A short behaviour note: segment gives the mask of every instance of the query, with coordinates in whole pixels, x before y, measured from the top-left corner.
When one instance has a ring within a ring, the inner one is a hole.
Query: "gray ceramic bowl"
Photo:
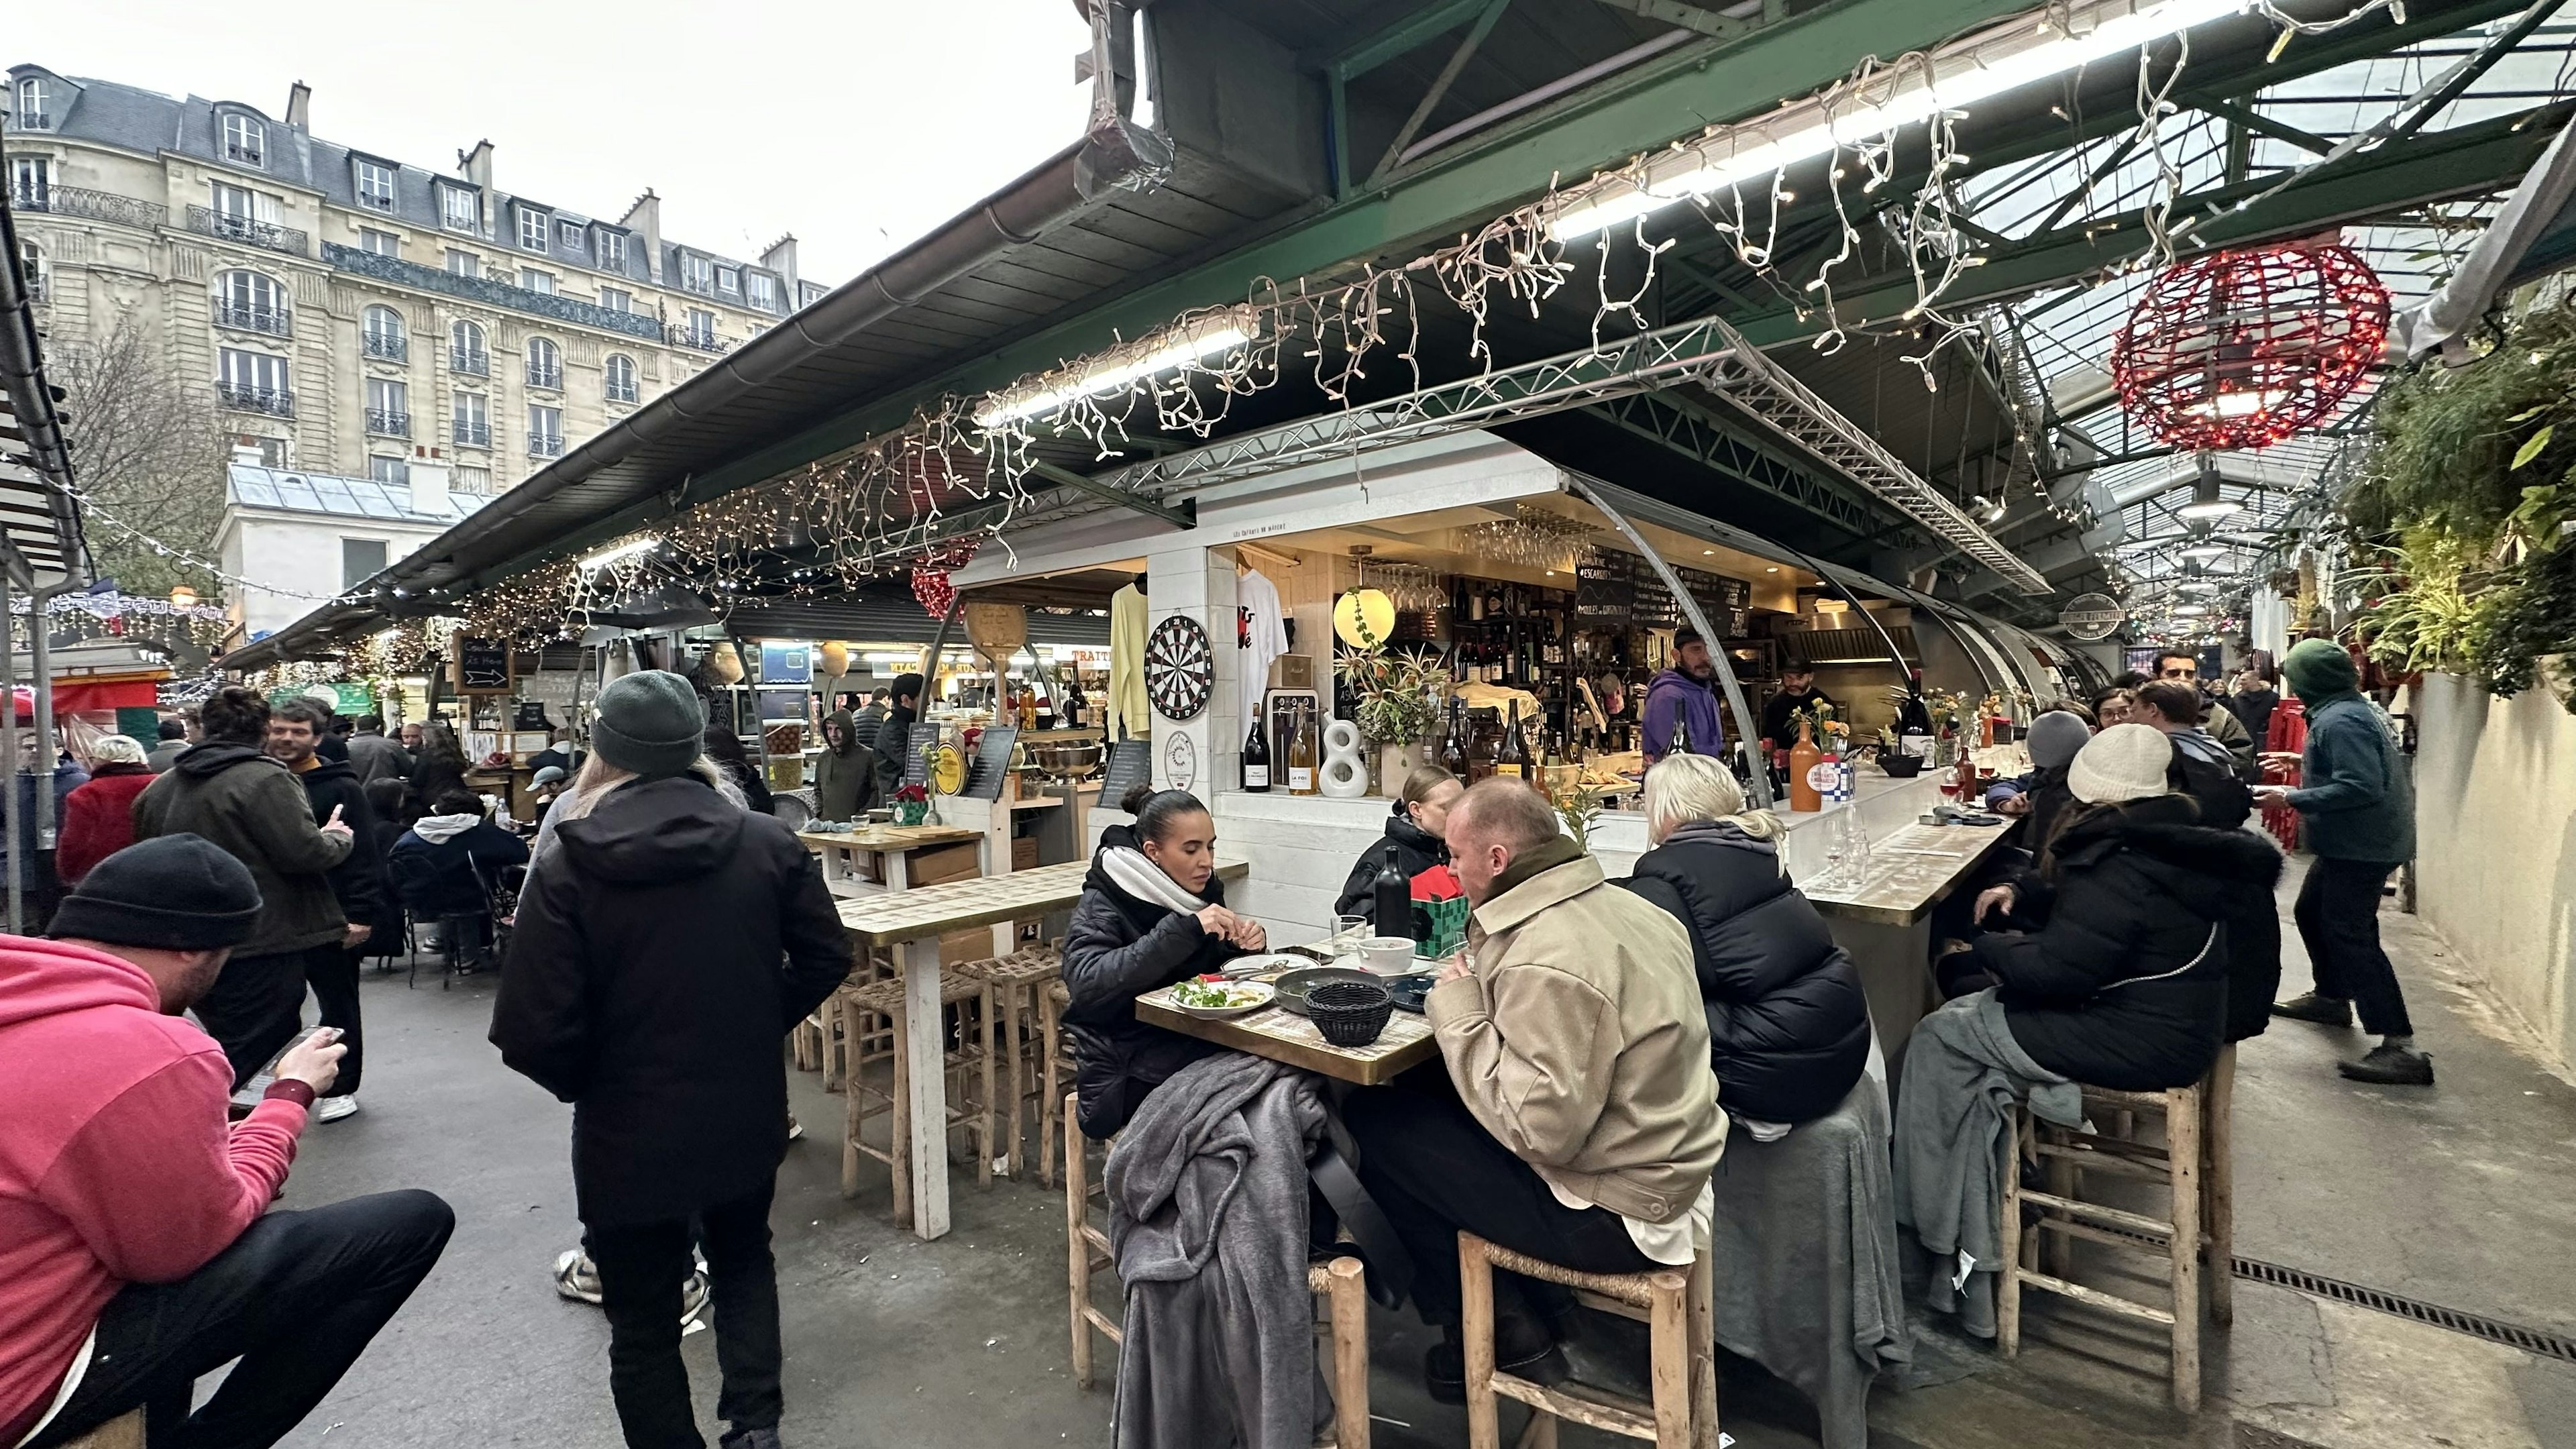
[[[1287,971],[1276,979],[1276,1004],[1299,1015],[1307,1015],[1306,993],[1314,987],[1329,982],[1344,980],[1382,986],[1384,978],[1366,970],[1332,966],[1318,966]]]

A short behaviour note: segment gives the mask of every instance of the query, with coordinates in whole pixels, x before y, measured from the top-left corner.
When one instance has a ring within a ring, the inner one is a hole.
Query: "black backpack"
[[[2236,776],[2232,767],[2204,760],[2177,749],[2168,772],[2169,787],[2192,798],[2199,805],[2202,825],[2219,829],[2238,829],[2252,814],[2253,803],[2250,788]]]

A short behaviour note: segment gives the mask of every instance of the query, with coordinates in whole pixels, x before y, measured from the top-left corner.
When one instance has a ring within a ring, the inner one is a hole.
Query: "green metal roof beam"
[[[1487,6],[1488,0],[1448,0],[1424,10],[1342,50],[1323,66],[1333,77],[1345,82],[1359,77],[1414,50],[1480,13]]]

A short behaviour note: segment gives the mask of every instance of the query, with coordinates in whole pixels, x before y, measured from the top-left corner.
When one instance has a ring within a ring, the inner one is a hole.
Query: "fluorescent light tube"
[[[975,425],[989,430],[1014,421],[1048,414],[1079,398],[1117,391],[1148,377],[1253,341],[1259,334],[1259,321],[1251,307],[1236,307],[1189,321],[1096,356],[1084,372],[1068,377],[1061,373],[1044,374],[991,397],[987,406],[974,414]]]
[[[588,573],[614,563],[651,552],[659,547],[661,540],[654,536],[629,541],[582,559],[576,565],[581,572]]]

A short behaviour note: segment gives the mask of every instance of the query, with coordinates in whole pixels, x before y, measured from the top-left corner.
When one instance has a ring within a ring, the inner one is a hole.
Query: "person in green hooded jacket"
[[[2357,1006],[2362,1029],[2381,1040],[2361,1059],[2338,1063],[2342,1075],[2357,1080],[2390,1085],[2432,1085],[2430,1057],[2416,1048],[2402,988],[2380,941],[2377,916],[2384,883],[2415,851],[2414,803],[2409,769],[2379,712],[2359,691],[2359,675],[2347,651],[2329,639],[2306,639],[2291,648],[2281,670],[2305,710],[2308,729],[2298,787],[2266,786],[2255,792],[2259,805],[2283,804],[2299,812],[2312,860],[2294,908],[2294,918],[2312,963],[2315,990],[2271,1007],[2276,1016],[2330,1026],[2349,1026]]]
[[[823,724],[825,749],[818,762],[815,793],[817,818],[829,821],[857,821],[876,803],[878,768],[875,752],[861,742],[851,713],[843,708],[827,715]]]

